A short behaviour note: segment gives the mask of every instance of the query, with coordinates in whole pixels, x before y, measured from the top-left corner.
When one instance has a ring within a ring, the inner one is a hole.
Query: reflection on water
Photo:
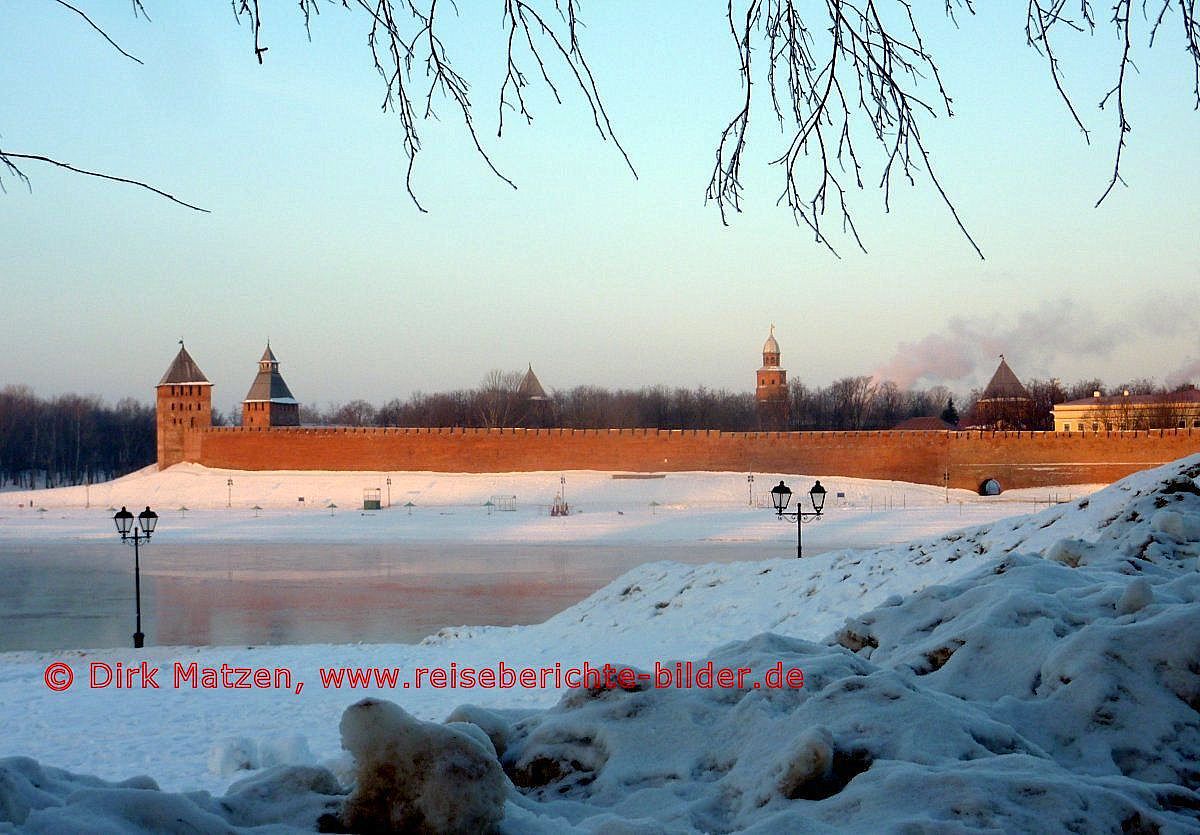
[[[669,546],[414,544],[351,545],[282,543],[169,545],[155,543],[142,551],[143,630],[150,645],[228,645],[367,642],[413,642],[446,626],[538,623],[576,602],[641,562],[668,559],[694,563],[763,558],[762,544],[710,543]],[[134,620],[132,550],[115,542],[66,541],[0,545],[0,650],[130,646]]]

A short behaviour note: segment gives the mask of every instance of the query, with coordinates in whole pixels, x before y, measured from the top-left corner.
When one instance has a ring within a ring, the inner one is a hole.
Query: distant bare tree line
[[[611,389],[586,384],[550,393],[548,401],[528,401],[518,394],[522,373],[492,370],[477,388],[432,394],[416,393],[406,399],[394,398],[377,407],[363,399],[331,404],[325,408],[302,406],[301,422],[308,425],[496,428],[515,427],[710,429],[729,431],[754,431],[764,428],[754,394],[720,389],[655,386],[638,389]],[[787,429],[886,429],[907,418],[941,415],[952,395],[943,385],[924,390],[901,391],[893,382],[876,383],[868,376],[842,378],[824,387],[811,387],[794,380],[789,387],[790,413]]]
[[[0,487],[12,485],[20,487],[62,486],[110,479],[153,463],[156,458],[155,415],[154,408],[126,397],[111,407],[97,397],[68,394],[46,399],[38,397],[27,386],[11,385],[0,389]]]
[[[325,406],[301,406],[301,422],[306,425],[497,428],[510,427],[710,429],[726,431],[756,431],[766,428],[752,392],[733,392],[723,389],[654,386],[637,389],[615,389],[586,385],[551,392],[549,402],[530,402],[517,395],[522,373],[492,370],[477,388],[430,394],[417,392],[406,399],[394,398],[378,407],[362,399]],[[962,414],[964,427],[982,391],[977,388],[961,397],[943,385],[903,390],[891,381],[880,381],[868,375],[842,377],[825,386],[812,387],[794,378],[789,384],[787,430],[887,430],[908,419]],[[1094,377],[1066,386],[1054,379],[1029,379],[1025,384],[1033,403],[1021,428],[1053,430],[1053,404],[1092,396],[1094,392],[1171,395],[1172,389],[1144,377],[1111,388]]]

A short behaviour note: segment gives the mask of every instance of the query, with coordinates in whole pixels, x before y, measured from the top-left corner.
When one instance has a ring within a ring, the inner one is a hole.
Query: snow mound
[[[340,724],[343,746],[355,756],[357,783],[346,804],[341,821],[350,831],[432,833],[475,833],[495,831],[504,816],[504,805],[510,787],[486,735],[479,731],[482,741],[473,733],[417,719],[392,702],[371,698],[359,701],[345,710]]]
[[[793,832],[853,829],[942,827],[961,830],[1068,831],[1083,820],[1100,830],[1129,820],[1166,826],[1195,825],[1195,792],[1124,776],[1079,773],[982,704],[937,691],[905,671],[882,668],[845,649],[768,634],[722,648],[711,658],[717,666],[750,668],[760,674],[778,663],[805,669],[804,688],[574,690],[550,711],[517,723],[504,763],[524,795],[524,808],[563,818],[584,831],[597,831],[600,819],[651,820],[667,830]]]
[[[234,777],[240,773],[282,765],[310,764],[315,760],[306,738],[299,734],[284,734],[277,737],[255,740],[245,737],[230,737],[219,739],[210,747],[208,757],[208,770],[212,774],[224,777]]]
[[[314,757],[309,747],[306,737],[300,734],[284,734],[279,736],[260,739],[258,743],[258,760],[261,768],[268,768],[279,765],[300,765],[313,763]]]
[[[270,769],[233,784],[223,798],[214,799],[207,792],[163,793],[148,776],[113,783],[44,766],[29,758],[0,758],[0,832],[14,831],[55,835],[67,832],[113,833],[123,835],[147,835],[151,833],[225,833],[247,831],[270,833],[313,831],[322,815],[328,815],[340,808],[345,795],[331,774],[322,768],[289,766]]]
[[[243,737],[231,737],[218,740],[209,748],[208,767],[210,773],[225,777],[230,777],[241,771],[252,771],[259,767],[257,745],[253,740]]]
[[[471,725],[484,732],[497,756],[502,756],[506,751],[511,730],[510,722],[497,713],[475,705],[465,704],[454,709],[446,719],[446,724],[461,725]]]

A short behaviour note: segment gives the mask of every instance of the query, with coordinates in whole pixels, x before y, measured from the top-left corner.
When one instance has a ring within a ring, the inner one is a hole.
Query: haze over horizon
[[[1189,99],[1192,79],[1171,44],[1138,54],[1121,187],[1094,209],[1111,172],[1116,115],[1094,107],[1111,82],[1105,34],[1064,46],[1059,59],[1093,141],[1085,144],[1013,13],[984,8],[953,26],[937,12],[923,22],[954,103],[955,118],[929,120],[923,133],[949,195],[988,259],[980,262],[927,183],[894,192],[890,214],[872,183],[853,200],[868,255],[838,237],[839,261],[774,205],[780,182],[771,161],[783,142],[762,101],[748,151],[744,212],[726,226],[703,198],[716,140],[738,104],[736,57],[721,7],[683,21],[669,4],[588,6],[582,41],[618,134],[639,173],[635,181],[612,143],[599,140],[578,96],[565,91],[561,108],[543,89],[532,92],[533,127],[506,119],[504,139],[495,140],[496,28],[483,13],[464,12],[456,64],[473,82],[481,140],[516,192],[489,173],[446,106],[427,124],[413,183],[429,214],[421,214],[405,196],[400,124],[384,113],[359,18],[331,9],[313,22],[311,45],[296,11],[269,19],[265,64],[254,62],[249,34],[221,3],[184,7],[151,4],[152,23],[111,11],[101,24],[146,66],[128,61],[56,4],[35,5],[6,19],[0,80],[11,93],[0,108],[3,147],[141,179],[214,211],[202,216],[135,189],[28,164],[32,191],[7,178],[0,199],[0,263],[7,315],[0,333],[0,384],[28,384],[41,396],[71,392],[148,401],[181,336],[216,388],[215,401],[223,410],[243,396],[268,336],[297,398],[315,404],[475,387],[490,369],[535,369],[546,388],[676,386],[752,391],[761,346],[773,322],[789,377],[817,386],[847,375],[872,374],[964,392],[987,381],[1001,352],[1021,378],[1199,381],[1200,120]],[[46,32],[69,62],[47,60]]]

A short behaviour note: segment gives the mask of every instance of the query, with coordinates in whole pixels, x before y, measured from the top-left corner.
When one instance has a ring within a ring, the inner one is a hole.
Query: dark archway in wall
[[[994,496],[999,495],[1002,491],[1002,487],[1000,483],[997,479],[989,477],[981,482],[978,491],[981,496]]]

